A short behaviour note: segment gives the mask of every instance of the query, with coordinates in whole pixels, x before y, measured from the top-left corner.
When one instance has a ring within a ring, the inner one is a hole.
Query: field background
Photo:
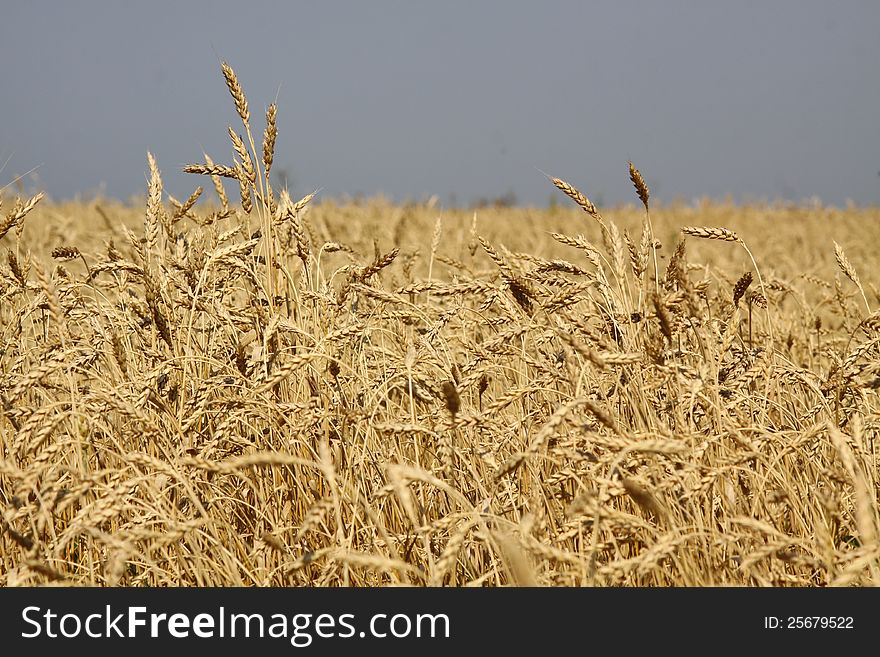
[[[232,69],[223,67],[245,133],[230,128],[234,165],[200,162],[186,167],[201,188],[185,201],[164,192],[159,161],[149,156],[147,198],[129,206],[103,200],[58,204],[4,187],[0,236],[0,585],[71,584],[108,586],[253,585],[369,586],[380,585],[814,586],[880,584],[880,530],[877,438],[880,425],[880,296],[877,285],[878,209],[707,204],[653,207],[643,175],[630,165],[634,205],[599,209],[577,190],[577,172],[547,182],[561,202],[552,209],[484,208],[454,211],[429,204],[393,205],[379,200],[339,204],[310,195],[298,200],[270,187],[276,117],[270,105],[262,141],[253,137],[248,106]]]
[[[651,209],[662,284],[682,226],[720,226],[735,232],[749,246],[767,287],[768,308],[752,307],[752,344],[745,301],[734,311],[731,290],[753,263],[740,243],[688,237],[683,262],[688,292],[675,302],[682,281],[661,289],[673,325],[670,343],[653,304],[653,261],[639,285],[627,251],[620,283],[595,219],[575,206],[546,210],[491,208],[456,210],[375,202],[309,205],[277,228],[278,259],[286,272],[274,310],[264,301],[265,271],[249,236],[259,228],[257,210],[199,226],[212,211],[197,206],[168,232],[151,226],[150,210],[99,200],[87,203],[39,204],[2,241],[2,367],[0,584],[15,585],[55,582],[97,585],[343,585],[408,584],[787,585],[878,584],[877,441],[877,328],[858,288],[844,273],[835,256],[835,239],[862,284],[871,311],[880,303],[875,285],[880,218],[876,209],[704,206]],[[582,237],[597,247],[620,328],[617,342],[588,252],[559,243],[550,233]],[[636,205],[604,211],[604,221],[640,241],[645,211]],[[474,235],[481,237],[534,297],[518,302],[506,277]],[[297,226],[307,255],[298,257]],[[577,270],[552,268],[562,258]]]

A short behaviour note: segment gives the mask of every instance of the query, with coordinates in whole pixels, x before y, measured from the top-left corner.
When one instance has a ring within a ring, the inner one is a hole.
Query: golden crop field
[[[554,209],[487,208],[463,211],[374,201],[341,205],[271,189],[276,110],[270,105],[262,135],[233,70],[222,69],[243,125],[229,129],[234,157],[188,165],[196,192],[186,201],[163,192],[160,152],[145,162],[151,178],[141,207],[102,201],[57,204],[4,189],[0,218],[0,585],[486,586],[521,586],[880,585],[879,438],[880,294],[877,277],[880,212],[875,208],[713,204],[652,207],[648,179],[631,165],[632,205],[598,209],[576,188],[589,186],[570,170],[547,182],[561,202]]]

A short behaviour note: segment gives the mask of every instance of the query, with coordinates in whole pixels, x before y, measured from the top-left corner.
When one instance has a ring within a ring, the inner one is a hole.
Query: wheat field
[[[312,194],[298,200],[271,186],[277,111],[270,104],[261,136],[236,73],[224,63],[222,72],[242,124],[228,129],[232,147],[227,159],[193,158],[193,196],[176,200],[163,190],[160,153],[146,157],[150,183],[140,207],[107,200],[59,204],[4,188],[0,221],[0,584],[130,586],[584,586],[863,586],[880,584],[878,448],[880,368],[880,292],[877,279],[880,212],[876,208],[702,203],[652,207],[648,173],[628,165],[634,203],[619,208],[597,208],[578,188],[589,188],[573,171],[546,182],[561,202],[552,209],[487,208],[460,210],[377,200],[339,204]]]

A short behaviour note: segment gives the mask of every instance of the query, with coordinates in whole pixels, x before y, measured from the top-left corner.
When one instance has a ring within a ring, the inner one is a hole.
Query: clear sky
[[[877,0],[703,1],[458,1],[168,2],[8,2],[0,21],[0,187],[36,166],[26,184],[58,199],[102,193],[126,199],[146,191],[146,151],[154,152],[170,193],[184,199],[202,179],[179,172],[183,164],[200,161],[205,150],[218,162],[232,161],[226,125],[240,126],[219,69],[226,59],[242,81],[259,134],[266,105],[278,98],[277,168],[287,172],[294,195],[321,187],[324,197],[383,194],[397,200],[419,200],[435,194],[446,205],[514,193],[520,203],[544,206],[555,192],[539,170],[567,179],[599,204],[636,200],[627,176],[627,159],[635,161],[660,202],[700,197],[802,201],[814,195],[831,204],[880,202],[880,4]]]

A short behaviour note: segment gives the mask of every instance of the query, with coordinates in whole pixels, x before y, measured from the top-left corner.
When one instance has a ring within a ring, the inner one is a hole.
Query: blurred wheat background
[[[555,172],[546,183],[560,203],[549,210],[495,207],[466,210],[377,200],[339,204],[312,194],[298,200],[271,185],[277,110],[254,111],[231,67],[222,71],[242,124],[228,128],[231,155],[192,159],[193,196],[178,200],[163,191],[161,152],[146,158],[147,196],[137,208],[105,200],[63,204],[3,188],[0,227],[0,585],[465,586],[880,585],[878,447],[880,368],[880,294],[877,277],[880,213],[876,208],[731,204],[651,205],[651,172],[620,166],[633,185],[633,204],[602,209],[579,191],[578,171]]]

